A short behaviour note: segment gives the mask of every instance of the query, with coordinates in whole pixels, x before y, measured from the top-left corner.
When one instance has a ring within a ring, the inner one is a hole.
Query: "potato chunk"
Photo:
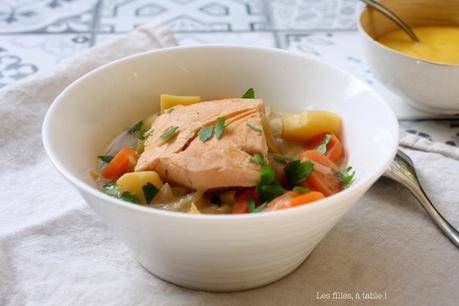
[[[325,111],[310,111],[291,115],[283,118],[283,128],[282,135],[285,139],[290,140],[303,142],[307,141],[319,133],[333,133],[339,137],[342,127],[342,120],[337,114]]]
[[[164,94],[160,96],[160,100],[161,112],[163,112],[167,109],[168,109],[177,105],[189,105],[201,102],[201,97],[199,96],[177,96]]]
[[[163,185],[163,181],[162,183],[160,176],[156,172],[152,171],[139,171],[137,172],[133,172],[127,173],[120,177],[116,182],[117,185],[120,191],[123,192],[127,191],[136,195],[143,203],[147,203],[146,202],[143,190],[143,186],[148,183],[152,184],[160,190]]]

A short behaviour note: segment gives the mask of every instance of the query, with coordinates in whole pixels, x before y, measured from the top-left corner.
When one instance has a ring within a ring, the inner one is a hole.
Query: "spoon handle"
[[[378,11],[383,14],[394,22],[406,32],[414,42],[418,42],[420,41],[416,34],[412,31],[410,27],[397,15],[389,9],[380,3],[376,1],[372,0],[360,0]]]
[[[459,233],[442,215],[436,208],[430,200],[421,185],[414,170],[409,164],[400,163],[395,160],[401,156],[397,155],[394,160],[386,171],[385,176],[398,182],[405,186],[418,201],[440,229],[453,243],[457,247],[459,247]]]

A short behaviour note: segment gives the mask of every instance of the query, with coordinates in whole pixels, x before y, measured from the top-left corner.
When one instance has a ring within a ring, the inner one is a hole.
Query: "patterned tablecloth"
[[[362,57],[355,21],[357,13],[362,5],[356,0],[0,0],[0,87],[4,86],[38,72],[49,69],[71,55],[111,38],[130,31],[136,27],[145,23],[165,24],[174,31],[180,44],[185,45],[213,43],[230,43],[282,48],[301,53],[329,62],[350,72],[381,91],[381,86],[373,77]],[[451,145],[459,145],[459,119],[449,120],[405,119],[410,116],[397,108],[396,112],[401,120],[402,130]]]

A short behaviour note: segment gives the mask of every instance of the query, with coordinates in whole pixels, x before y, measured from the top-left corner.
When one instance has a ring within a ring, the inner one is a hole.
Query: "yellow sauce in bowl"
[[[423,27],[415,27],[413,30],[419,38],[421,42],[415,43],[410,39],[406,33],[401,30],[393,31],[382,36],[377,40],[388,47],[409,55],[419,58],[435,62],[449,64],[459,64],[459,27],[437,26],[427,26]]]

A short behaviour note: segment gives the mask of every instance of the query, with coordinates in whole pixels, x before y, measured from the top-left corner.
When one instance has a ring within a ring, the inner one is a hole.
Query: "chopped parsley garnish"
[[[255,153],[257,154],[254,154],[252,158],[250,160],[251,163],[260,164],[258,165],[263,165],[265,162],[263,156],[261,154]]]
[[[254,199],[250,198],[248,198],[247,201],[248,212],[251,213],[258,213],[262,211],[267,205],[268,203],[266,202],[262,204],[257,207],[256,206]]]
[[[99,159],[104,162],[107,163],[108,163],[115,157],[111,155],[99,155],[98,158]]]
[[[103,187],[105,193],[111,196],[119,198],[119,191],[117,186],[115,182],[107,182]]]
[[[164,112],[169,113],[170,113],[174,111],[174,108],[172,107],[170,108],[169,108]]]
[[[145,198],[145,199],[148,204],[151,203],[152,200],[159,191],[159,190],[156,186],[149,182],[142,187],[142,188]]]
[[[256,208],[255,206],[255,202],[253,198],[249,198],[247,199],[247,203],[248,211],[251,212],[249,213],[254,212],[255,208]]]
[[[223,117],[218,117],[217,120],[217,122],[214,129],[215,137],[216,135],[217,139],[220,139],[223,133],[223,131],[225,127],[225,118]]]
[[[249,88],[243,95],[241,98],[244,99],[254,99],[255,97],[255,92],[253,88]]]
[[[259,169],[260,177],[260,181],[257,183],[256,188],[259,200],[262,202],[269,202],[279,195],[286,193],[277,179],[275,173],[274,169],[269,166],[265,161],[262,155],[257,153],[251,158],[250,162],[255,163],[260,165],[260,171]]]
[[[132,203],[139,204],[140,202],[139,198],[134,194],[127,191],[123,192],[122,191],[120,198],[121,199],[125,201],[131,202]]]
[[[199,132],[199,139],[203,142],[205,142],[211,138],[213,134],[214,130],[214,125],[209,125],[211,126],[206,126],[201,128]]]
[[[354,178],[355,172],[352,168],[353,167],[348,167],[347,169],[341,170],[337,172],[337,175],[342,184],[343,188],[347,188],[352,183]]]
[[[128,133],[131,134],[132,134],[138,131],[142,128],[143,123],[144,122],[140,121],[138,122],[128,129]]]
[[[262,131],[258,126],[248,121],[247,122],[247,126],[253,130],[259,133],[263,132]]]
[[[160,135],[160,144],[162,144],[174,138],[178,133],[178,127],[176,126],[171,126]]]
[[[129,202],[137,204],[141,202],[140,201],[139,199],[136,195],[126,191],[121,193],[116,184],[117,183],[110,181],[112,182],[107,182],[103,187],[104,192],[109,195]]]
[[[325,134],[323,139],[319,146],[315,149],[319,152],[323,154],[325,154],[327,151],[327,145],[331,139],[331,135],[329,134]]]
[[[266,202],[262,204],[257,207],[256,207],[254,212],[261,212],[268,204],[268,202]]]
[[[311,190],[308,188],[303,187],[299,186],[294,186],[296,187],[293,187],[292,191],[302,194],[309,193]]]
[[[294,160],[287,164],[284,169],[284,172],[286,176],[288,182],[290,186],[294,186],[306,180],[310,174],[313,170],[313,165],[310,161],[306,161]]]
[[[147,139],[153,132],[153,130],[149,130],[151,131],[148,131],[140,135],[139,135],[138,139],[143,141]]]
[[[214,134],[218,138],[216,139],[220,139],[223,134],[223,133],[225,126],[225,118],[223,117],[218,117],[217,120],[216,124],[207,126],[201,128],[199,132],[199,138],[202,142],[206,142],[207,140],[211,139]]]

